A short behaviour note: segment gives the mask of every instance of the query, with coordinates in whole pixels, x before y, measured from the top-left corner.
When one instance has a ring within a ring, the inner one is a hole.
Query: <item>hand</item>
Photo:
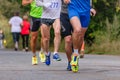
[[[66,4],[68,4],[72,1],[70,0],[64,0],[65,5]]]
[[[91,16],[95,16],[96,14],[96,10],[92,8],[90,10],[90,14]]]
[[[22,0],[22,5],[25,6],[31,3],[32,3],[33,0]]]

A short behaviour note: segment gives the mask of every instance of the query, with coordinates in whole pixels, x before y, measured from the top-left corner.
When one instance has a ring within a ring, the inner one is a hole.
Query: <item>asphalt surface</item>
[[[67,65],[67,61],[66,56],[64,53],[60,53],[60,55],[62,59],[62,61],[57,62],[52,59],[52,54],[51,57],[51,65],[49,66],[47,66],[39,61],[39,64],[34,66],[32,65],[31,64],[31,58],[32,54],[29,50],[29,52],[18,51],[6,50],[1,50],[0,48],[0,80],[120,80],[120,56],[116,56],[100,55],[90,55],[86,54],[85,57],[85,58],[79,60],[79,67],[80,65],[79,71],[78,73],[74,73],[71,71],[67,71],[66,69]]]

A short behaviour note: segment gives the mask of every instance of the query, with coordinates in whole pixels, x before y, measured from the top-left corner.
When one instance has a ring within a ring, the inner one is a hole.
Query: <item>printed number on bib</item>
[[[55,9],[57,9],[59,4],[57,3],[59,2],[52,2],[50,6],[50,8]]]

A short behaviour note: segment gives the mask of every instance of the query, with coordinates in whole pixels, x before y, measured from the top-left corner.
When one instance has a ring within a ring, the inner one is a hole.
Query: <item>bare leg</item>
[[[50,34],[50,27],[46,26],[48,25],[42,24],[41,29],[42,39],[43,45],[43,49],[47,54],[49,51],[49,46]]]
[[[74,17],[70,20],[70,21],[73,27],[73,31],[74,29],[72,36],[73,43],[74,53],[76,53],[78,56],[78,52],[80,40],[80,36],[81,28],[81,24],[78,18],[76,16]]]
[[[30,40],[31,44],[31,49],[33,53],[33,56],[36,56],[36,43],[38,32],[37,30],[36,32],[32,32],[31,35],[31,42]]]
[[[58,52],[60,44],[61,39],[60,28],[61,30],[60,24],[60,20],[58,19],[56,19],[53,25],[55,37],[54,38],[54,52]]]
[[[65,39],[65,49],[68,61],[69,63],[71,61],[72,49],[72,38],[70,34],[69,36],[67,36],[63,39]]]

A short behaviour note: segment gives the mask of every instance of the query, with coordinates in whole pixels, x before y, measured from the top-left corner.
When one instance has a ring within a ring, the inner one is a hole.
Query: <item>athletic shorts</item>
[[[71,19],[73,17],[77,16],[79,18],[81,25],[83,28],[87,28],[89,26],[90,20],[90,11],[81,12],[77,12],[79,11],[72,9],[67,10],[69,11],[69,18]]]
[[[41,20],[42,19],[38,18],[31,17],[31,31],[33,32],[38,31],[41,25]]]
[[[51,19],[41,18],[41,23],[46,25],[49,26],[53,24],[55,20],[56,19]]]
[[[65,36],[71,35],[73,29],[72,28],[72,24],[71,26],[68,14],[62,13],[60,15],[61,27],[61,31],[62,37],[67,37]]]

